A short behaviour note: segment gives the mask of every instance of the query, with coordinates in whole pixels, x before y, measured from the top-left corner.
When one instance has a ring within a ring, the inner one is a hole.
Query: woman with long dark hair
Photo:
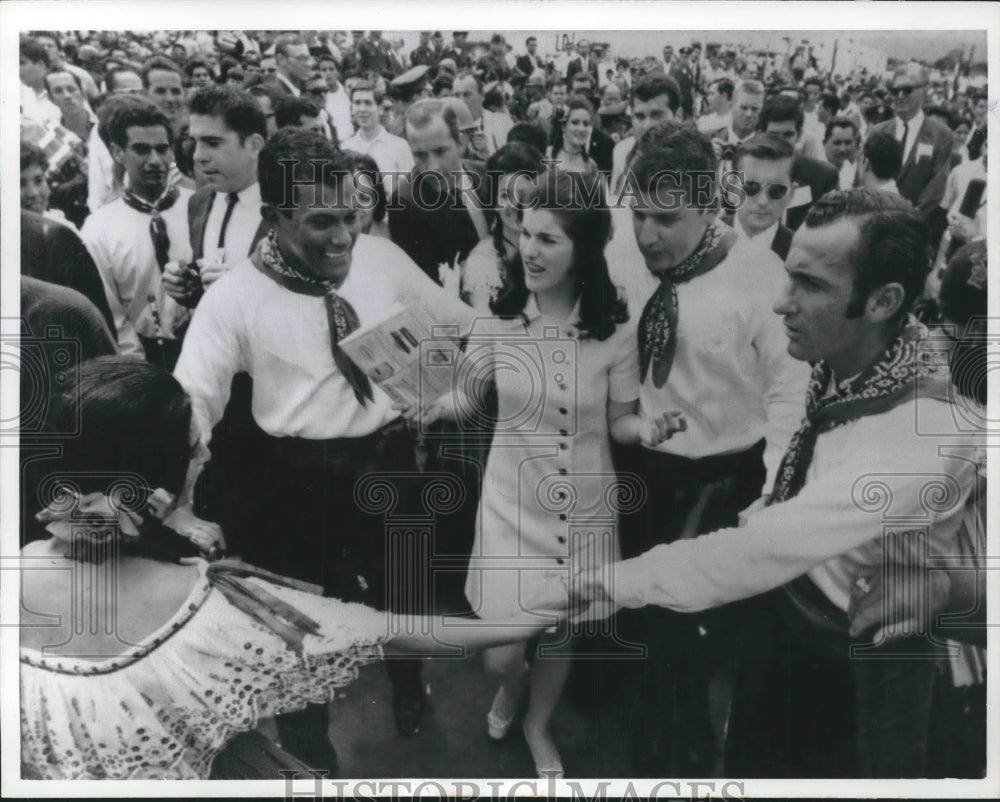
[[[485,164],[492,194],[492,207],[496,213],[490,223],[491,237],[480,241],[470,253],[462,269],[461,282],[461,297],[473,308],[489,312],[490,304],[495,301],[504,285],[508,267],[517,256],[522,206],[532,181],[536,178],[542,166],[542,153],[529,145],[516,142],[506,144],[494,153]]]
[[[554,170],[540,175],[525,203],[517,257],[511,262],[504,291],[492,305],[497,318],[473,333],[465,361],[459,367],[456,394],[434,403],[422,418],[426,422],[445,414],[461,418],[474,413],[489,384],[496,387],[498,413],[483,482],[475,540],[466,583],[466,598],[478,616],[495,620],[527,610],[533,590],[554,573],[569,577],[578,569],[615,559],[619,551],[616,530],[617,499],[633,490],[620,484],[611,460],[611,442],[660,444],[670,433],[669,416],[654,422],[639,418],[637,336],[624,304],[610,278],[604,252],[612,227],[602,182]],[[514,721],[525,689],[530,701],[522,727],[540,777],[562,772],[561,758],[547,727],[567,678],[573,641],[568,629],[547,634],[529,672],[523,643],[489,650],[485,656],[486,667],[501,683],[487,717],[489,735],[504,738]]]
[[[531,637],[547,626],[544,618],[513,617],[497,625],[392,615],[319,595],[319,588],[257,569],[237,560],[207,561],[181,557],[180,540],[161,524],[173,505],[199,444],[192,437],[190,400],[174,377],[148,362],[124,357],[104,357],[86,362],[53,417],[54,431],[65,433],[62,472],[41,483],[38,522],[49,538],[30,543],[22,552],[22,610],[20,664],[22,775],[33,779],[278,778],[277,769],[304,767],[261,737],[253,742],[252,753],[229,761],[241,774],[213,773],[213,763],[230,741],[252,730],[260,718],[300,710],[308,704],[333,700],[334,690],[354,680],[360,666],[399,651],[451,654]]]
[[[588,99],[580,95],[571,95],[568,99],[561,118],[554,121],[549,157],[555,160],[559,168],[566,171],[581,172],[589,175],[598,173],[599,167],[589,153],[591,137],[596,121],[596,115],[592,104]]]

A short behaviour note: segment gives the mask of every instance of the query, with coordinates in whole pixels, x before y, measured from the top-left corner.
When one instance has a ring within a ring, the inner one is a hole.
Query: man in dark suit
[[[73,289],[81,293],[97,307],[112,333],[116,330],[101,278],[93,259],[80,238],[72,229],[65,225],[32,212],[21,210],[21,274],[37,279]]]
[[[576,46],[577,57],[570,61],[567,66],[566,74],[567,82],[572,86],[572,79],[575,74],[579,72],[587,72],[591,75],[594,87],[599,85],[599,70],[597,64],[590,58],[591,48],[589,40],[585,39],[581,39]]]
[[[435,99],[420,100],[407,111],[404,131],[412,152],[415,164],[413,172],[401,182],[389,208],[390,237],[436,282],[443,283],[438,267],[443,264],[453,267],[464,260],[475,245],[488,235],[491,197],[483,163],[462,160],[459,124],[454,111]]]
[[[191,99],[191,120],[189,134],[195,142],[194,161],[207,182],[189,199],[188,218],[193,260],[200,266],[196,271],[184,265],[170,265],[164,273],[164,287],[180,304],[190,307],[195,306],[203,290],[236,264],[248,257],[267,230],[260,212],[260,194],[257,178],[258,157],[267,137],[267,119],[254,97],[247,92],[230,86],[213,86],[198,91]]]
[[[284,34],[276,40],[274,51],[277,70],[274,85],[283,95],[299,96],[304,88],[305,82],[312,68],[312,57],[309,52],[308,46],[297,34]]]
[[[891,133],[903,144],[903,167],[896,181],[900,193],[931,223],[937,214],[947,181],[953,144],[953,135],[949,128],[937,120],[925,116],[923,112],[924,95],[928,80],[926,70],[918,65],[911,64],[898,69],[894,74],[891,88],[893,109],[897,115],[894,119],[872,126],[869,133],[884,131]]]
[[[742,190],[740,202],[733,204],[737,211],[724,215],[723,221],[734,227],[742,242],[772,250],[783,262],[786,258],[792,241],[793,232],[780,221],[791,198],[792,184],[792,167],[795,155],[793,147],[784,139],[763,134],[757,134],[739,146],[734,158],[735,169],[742,179],[738,186]]]
[[[802,224],[813,202],[827,192],[839,188],[839,173],[831,164],[804,156],[796,151],[792,166],[793,191],[786,213],[785,225],[794,231]],[[758,130],[784,139],[794,146],[798,144],[802,134],[804,115],[799,101],[787,95],[778,95],[766,101],[760,114]]]
[[[545,62],[537,53],[537,37],[531,36],[526,39],[526,53],[518,57],[515,62],[517,70],[522,73],[525,77],[529,77],[537,71],[545,69]]]

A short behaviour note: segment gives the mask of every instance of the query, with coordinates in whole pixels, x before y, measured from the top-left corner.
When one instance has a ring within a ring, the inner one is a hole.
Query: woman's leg
[[[499,680],[500,686],[492,704],[491,713],[498,713],[497,728],[501,727],[502,721],[510,722],[515,716],[522,697],[528,673],[528,669],[524,659],[526,643],[518,643],[484,650],[484,664],[487,671]]]
[[[542,640],[543,644],[556,638],[563,638],[563,644],[554,649],[550,646],[548,655],[539,654],[533,663],[530,676],[529,708],[524,723],[525,737],[538,771],[549,769],[562,771],[561,758],[549,732],[549,722],[561,696],[567,680],[572,659],[567,654],[571,642],[562,631],[558,635]]]

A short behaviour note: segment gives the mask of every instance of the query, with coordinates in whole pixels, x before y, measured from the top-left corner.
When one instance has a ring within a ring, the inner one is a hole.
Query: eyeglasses
[[[325,96],[327,90],[325,88],[315,87],[317,88],[307,89],[306,92],[308,94],[320,97]]]
[[[894,86],[889,90],[893,96],[905,98],[909,98],[911,95],[914,89],[924,88],[927,84],[918,84],[920,85],[908,86]]]
[[[791,187],[781,184],[767,184],[766,189],[768,197],[772,200],[781,200],[788,192]],[[754,181],[746,181],[743,186],[745,192],[748,197],[755,197],[765,186],[758,182]]]

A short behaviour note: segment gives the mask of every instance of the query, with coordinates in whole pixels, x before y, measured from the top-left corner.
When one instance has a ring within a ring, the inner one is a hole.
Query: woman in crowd
[[[517,257],[512,261],[503,293],[492,306],[498,318],[476,332],[470,346],[455,394],[435,402],[422,414],[425,424],[440,416],[470,416],[491,385],[498,396],[497,420],[483,481],[475,542],[466,583],[466,598],[479,617],[499,620],[522,611],[534,588],[552,571],[568,574],[583,565],[597,566],[619,554],[615,525],[617,479],[611,457],[611,437],[621,443],[655,445],[667,438],[669,420],[646,421],[638,415],[638,366],[635,328],[609,276],[604,250],[612,229],[602,185],[585,178],[583,187],[563,170],[551,170],[538,177],[525,204]],[[540,777],[562,772],[561,756],[547,728],[568,676],[573,640],[567,627],[542,636],[542,645],[529,671],[524,643],[488,650],[485,667],[501,681],[487,717],[489,735],[497,740],[508,734],[526,689],[530,698],[522,729]],[[597,201],[584,202],[582,192],[596,192]]]
[[[595,112],[590,101],[579,95],[571,95],[567,101],[562,120],[553,125],[552,142],[547,156],[557,161],[560,169],[567,171],[596,174],[599,168],[588,153],[595,120]]]
[[[375,160],[371,156],[351,151],[345,151],[353,160],[353,172],[357,193],[358,211],[362,233],[389,239],[390,237],[386,215],[388,200],[384,182]]]
[[[43,507],[36,518],[51,537],[28,544],[21,554],[31,569],[22,572],[23,607],[43,618],[21,621],[20,686],[23,776],[30,778],[69,779],[208,778],[216,757],[235,736],[253,729],[259,718],[301,709],[308,703],[332,700],[335,690],[356,678],[359,667],[380,657],[405,651],[448,654],[527,639],[553,623],[553,618],[514,616],[497,626],[400,617],[318,595],[318,588],[262,571],[233,559],[216,562],[180,557],[179,538],[161,524],[181,489],[198,443],[192,441],[190,400],[173,376],[148,362],[119,357],[104,357],[83,363],[72,392],[63,398],[53,423],[80,434],[64,439],[63,473],[49,478],[40,491]]]
[[[542,154],[532,146],[519,143],[509,143],[501,148],[488,159],[486,166],[492,192],[492,207],[497,212],[490,223],[492,237],[480,241],[470,253],[462,269],[461,284],[461,297],[473,308],[488,313],[505,283],[509,266],[518,254],[521,213],[530,183],[541,170]]]

